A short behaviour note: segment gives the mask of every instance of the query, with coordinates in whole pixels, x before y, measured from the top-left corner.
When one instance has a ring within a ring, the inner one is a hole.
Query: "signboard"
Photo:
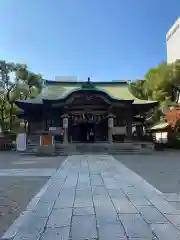
[[[26,133],[20,133],[17,135],[16,142],[16,147],[17,151],[25,151],[26,149]]]
[[[41,146],[44,145],[42,146],[48,145],[52,145],[53,143],[53,136],[49,135],[43,135],[41,136],[40,137],[40,144]]]
[[[57,130],[57,127],[49,127],[49,131],[51,131],[52,132]]]
[[[113,134],[116,135],[116,134],[119,135],[125,135],[126,133],[126,127],[124,126],[121,126],[117,127],[113,127]]]

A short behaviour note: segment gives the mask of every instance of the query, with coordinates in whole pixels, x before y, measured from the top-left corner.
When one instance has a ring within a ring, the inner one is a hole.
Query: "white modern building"
[[[168,63],[172,63],[179,59],[180,61],[180,16],[167,33],[166,35],[166,39],[167,57],[167,61]]]

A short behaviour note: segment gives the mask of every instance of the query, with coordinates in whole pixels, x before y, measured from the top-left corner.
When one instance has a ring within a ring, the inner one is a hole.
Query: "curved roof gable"
[[[125,100],[133,101],[133,104],[137,105],[157,103],[157,101],[150,101],[138,99],[133,96],[129,89],[129,85],[126,81],[104,82],[92,82],[89,84],[86,82],[64,82],[50,81],[46,81],[44,87],[42,91],[36,98],[37,99],[28,99],[24,101],[15,101],[18,102],[22,102],[32,104],[43,104],[43,100],[47,101],[50,100],[61,100],[66,98],[71,94],[74,92],[87,90],[85,91],[98,91],[103,93],[107,95],[110,99],[118,101]]]

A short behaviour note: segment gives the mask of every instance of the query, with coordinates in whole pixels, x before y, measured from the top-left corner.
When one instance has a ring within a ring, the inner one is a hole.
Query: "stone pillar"
[[[110,115],[108,117],[108,143],[111,144],[113,143],[113,135],[112,137],[113,134],[112,129],[113,131],[114,121],[113,117],[114,116]]]
[[[64,116],[63,117],[63,125],[64,133],[63,144],[68,144],[69,143],[68,140],[68,116],[66,115]]]

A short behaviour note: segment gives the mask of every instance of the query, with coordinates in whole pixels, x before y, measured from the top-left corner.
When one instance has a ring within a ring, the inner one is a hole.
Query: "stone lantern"
[[[112,114],[109,114],[108,117],[108,143],[111,144],[113,143],[113,135],[112,137],[113,133],[114,121],[114,117],[116,117]]]
[[[68,115],[66,114],[62,116],[63,120],[63,125],[64,133],[63,144],[68,144],[69,143],[68,140]]]

